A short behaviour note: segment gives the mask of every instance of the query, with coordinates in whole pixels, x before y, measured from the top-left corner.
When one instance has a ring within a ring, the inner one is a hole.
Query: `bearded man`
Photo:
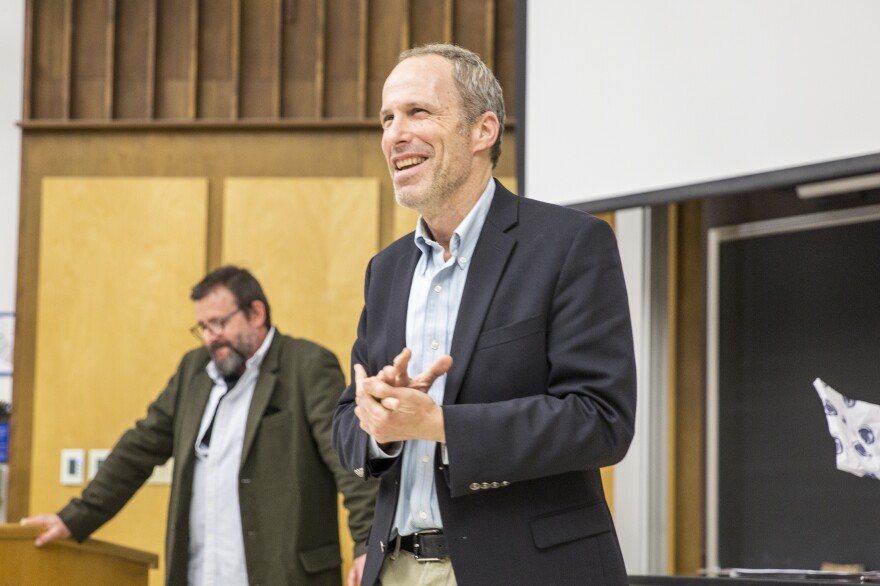
[[[22,523],[47,527],[35,542],[38,547],[56,539],[72,537],[81,542],[120,511],[149,477],[155,467],[175,457],[166,538],[166,583],[172,585],[317,584],[339,586],[341,562],[337,518],[337,491],[343,491],[356,558],[347,581],[358,584],[363,569],[366,538],[372,518],[375,487],[343,469],[330,446],[330,425],[335,406],[346,383],[333,353],[313,343],[281,334],[271,323],[269,304],[257,279],[244,269],[227,265],[212,272],[194,286],[191,293],[197,324],[190,329],[203,346],[186,353],[164,391],[149,407],[146,416],[123,435],[79,499],[75,498],[57,514],[43,514],[23,519]]]

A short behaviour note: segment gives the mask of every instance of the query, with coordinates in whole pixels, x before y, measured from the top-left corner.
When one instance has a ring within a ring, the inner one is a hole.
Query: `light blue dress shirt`
[[[415,376],[425,371],[440,357],[450,353],[452,339],[470,262],[494,196],[495,184],[491,177],[479,200],[455,230],[450,242],[450,258],[445,261],[443,247],[432,239],[422,217],[418,222],[415,233],[415,244],[423,253],[415,269],[407,308],[406,343],[412,352],[408,375]],[[410,440],[403,445],[401,486],[395,522],[398,534],[405,535],[427,529],[443,528],[439,509],[434,478],[436,441]],[[446,375],[435,380],[428,392],[431,397],[439,406],[443,403]]]

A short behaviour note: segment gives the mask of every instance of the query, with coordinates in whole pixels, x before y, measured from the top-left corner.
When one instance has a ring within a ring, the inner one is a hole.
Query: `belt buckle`
[[[422,547],[421,540],[422,535],[433,535],[440,534],[441,530],[426,530],[414,533],[413,548],[414,550],[413,555],[418,562],[430,562],[441,561],[442,558],[425,556],[421,555],[421,551]]]

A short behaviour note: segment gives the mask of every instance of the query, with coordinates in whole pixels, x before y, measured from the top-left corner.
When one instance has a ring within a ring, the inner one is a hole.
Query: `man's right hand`
[[[20,522],[21,525],[36,525],[45,527],[47,529],[37,537],[34,543],[38,548],[54,540],[67,538],[71,536],[70,530],[57,514],[41,514],[33,517],[23,518]]]

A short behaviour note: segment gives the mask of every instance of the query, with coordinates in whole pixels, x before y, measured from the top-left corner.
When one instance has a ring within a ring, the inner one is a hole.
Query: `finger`
[[[39,525],[48,527],[52,518],[50,515],[43,514],[30,517],[25,517],[20,520],[20,525]]]
[[[400,383],[399,378],[399,374],[395,367],[390,365],[384,367],[377,376],[382,381],[395,386],[399,386]]]
[[[452,357],[448,355],[444,355],[426,370],[415,378],[414,382],[420,383],[420,387],[423,386],[426,391],[433,383],[436,379],[448,372],[452,365],[453,361]]]
[[[354,365],[355,380],[356,384],[360,384],[363,380],[367,378],[367,373],[363,366],[359,364]]]
[[[408,347],[404,347],[402,351],[395,357],[392,364],[397,371],[405,375],[407,372],[409,362],[412,356],[412,351]]]

